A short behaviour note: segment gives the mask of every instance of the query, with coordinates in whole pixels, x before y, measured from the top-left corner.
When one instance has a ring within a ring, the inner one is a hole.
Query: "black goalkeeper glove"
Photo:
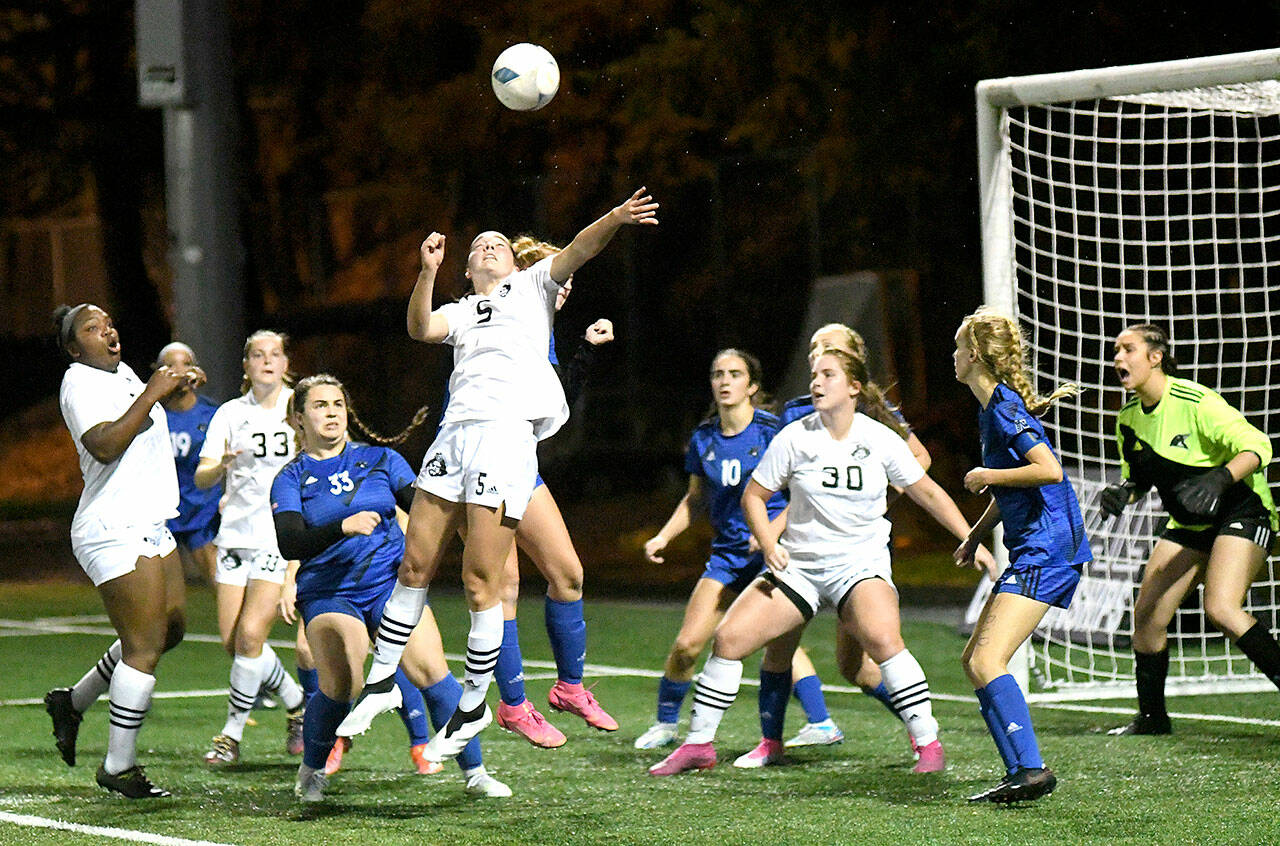
[[[1126,480],[1110,485],[1103,489],[1100,498],[1101,511],[1104,517],[1109,518],[1118,516],[1129,503],[1137,486],[1131,481]]]
[[[1186,479],[1176,485],[1173,490],[1183,508],[1195,515],[1209,517],[1213,516],[1218,508],[1223,494],[1235,481],[1224,465],[1213,469],[1197,477]]]

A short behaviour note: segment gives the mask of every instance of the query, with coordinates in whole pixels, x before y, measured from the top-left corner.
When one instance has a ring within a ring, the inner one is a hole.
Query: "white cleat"
[[[479,797],[498,798],[504,798],[512,796],[512,791],[510,787],[487,773],[482,765],[466,774],[465,790],[467,794]]]
[[[447,725],[432,737],[423,751],[423,756],[426,760],[439,763],[456,757],[476,735],[480,733],[492,721],[492,713],[486,704],[482,703],[478,708],[469,713],[464,713],[455,710]]]
[[[785,747],[789,748],[809,746],[831,745],[841,743],[845,737],[842,732],[830,718],[819,723],[806,723],[794,737],[786,741]]]
[[[392,675],[385,679],[365,686],[348,714],[339,725],[336,732],[338,737],[353,737],[362,734],[368,730],[374,718],[383,713],[400,707],[403,699]]]
[[[678,728],[676,723],[659,723],[654,724],[635,740],[634,745],[635,749],[656,749],[675,744],[678,738]]]
[[[328,779],[323,770],[316,770],[304,765],[300,765],[294,789],[295,796],[301,801],[307,803],[322,802],[325,798],[325,794],[328,784]]]

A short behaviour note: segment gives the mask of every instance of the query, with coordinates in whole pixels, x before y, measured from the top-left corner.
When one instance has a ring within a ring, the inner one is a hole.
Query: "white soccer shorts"
[[[416,487],[451,502],[478,504],[496,509],[505,503],[505,515],[517,521],[521,518],[532,496],[537,476],[537,441],[530,421],[465,421],[444,426],[426,453],[421,471],[415,482]]]
[[[73,533],[72,544],[74,555],[82,568],[96,586],[134,571],[139,558],[163,557],[176,550],[176,542],[164,522],[149,525],[108,528],[102,527],[79,536]]]
[[[271,550],[240,548],[218,548],[215,578],[217,584],[245,587],[250,579],[269,582],[279,585],[283,584],[287,570],[287,562],[277,553]]]
[[[881,578],[893,587],[890,552],[887,548],[881,548],[850,557],[811,563],[793,559],[787,569],[779,572],[768,571],[767,579],[783,586],[809,607],[799,609],[809,618],[826,605],[835,609],[856,584],[869,578]]]

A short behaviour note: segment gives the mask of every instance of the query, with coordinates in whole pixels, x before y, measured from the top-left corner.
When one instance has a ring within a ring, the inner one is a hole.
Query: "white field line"
[[[0,619],[0,636],[72,634],[115,635],[110,626],[78,625],[66,621],[103,619],[95,618],[42,618],[24,621]],[[599,664],[586,664],[584,670],[595,677],[632,677],[660,679],[664,672],[657,670]],[[1280,726],[1280,721],[1225,715],[1182,712],[1171,712],[1169,717],[1187,720],[1263,726]],[[1131,715],[1134,707],[1097,706],[1068,703],[1036,703],[1034,707],[1085,713]],[[155,699],[226,696],[226,689],[156,692]],[[942,701],[976,705],[975,697],[934,692],[931,698]],[[826,693],[863,695],[861,690],[855,686],[823,684],[821,689]],[[220,643],[218,635],[187,633],[184,639],[192,642]],[[527,668],[555,670],[555,662],[527,659],[523,662]],[[0,706],[43,704],[42,698],[11,700],[0,700]],[[295,643],[291,640],[270,640],[273,648],[294,649]],[[529,681],[555,678],[554,674],[526,674]],[[447,660],[458,662],[465,661],[465,655],[446,653]],[[743,686],[758,687],[758,679],[743,678]],[[4,632],[7,627],[15,631]]]
[[[160,846],[230,846],[204,840],[194,840],[110,827],[93,826],[66,822],[34,816],[4,812],[0,812],[0,822],[6,822],[25,827],[51,829],[141,843],[156,844]]]

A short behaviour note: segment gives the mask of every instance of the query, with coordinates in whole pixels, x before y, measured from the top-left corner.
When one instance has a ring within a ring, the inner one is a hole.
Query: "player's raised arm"
[[[603,249],[621,226],[630,224],[656,226],[659,222],[656,215],[659,205],[641,186],[628,199],[582,230],[565,248],[552,259],[551,276],[556,282],[563,282],[579,268]]]
[[[420,248],[421,258],[421,268],[410,299],[407,311],[407,327],[409,335],[420,342],[436,343],[442,341],[448,332],[447,318],[432,309],[434,284],[439,267],[443,260],[446,237],[438,232],[432,232],[423,242]]]

